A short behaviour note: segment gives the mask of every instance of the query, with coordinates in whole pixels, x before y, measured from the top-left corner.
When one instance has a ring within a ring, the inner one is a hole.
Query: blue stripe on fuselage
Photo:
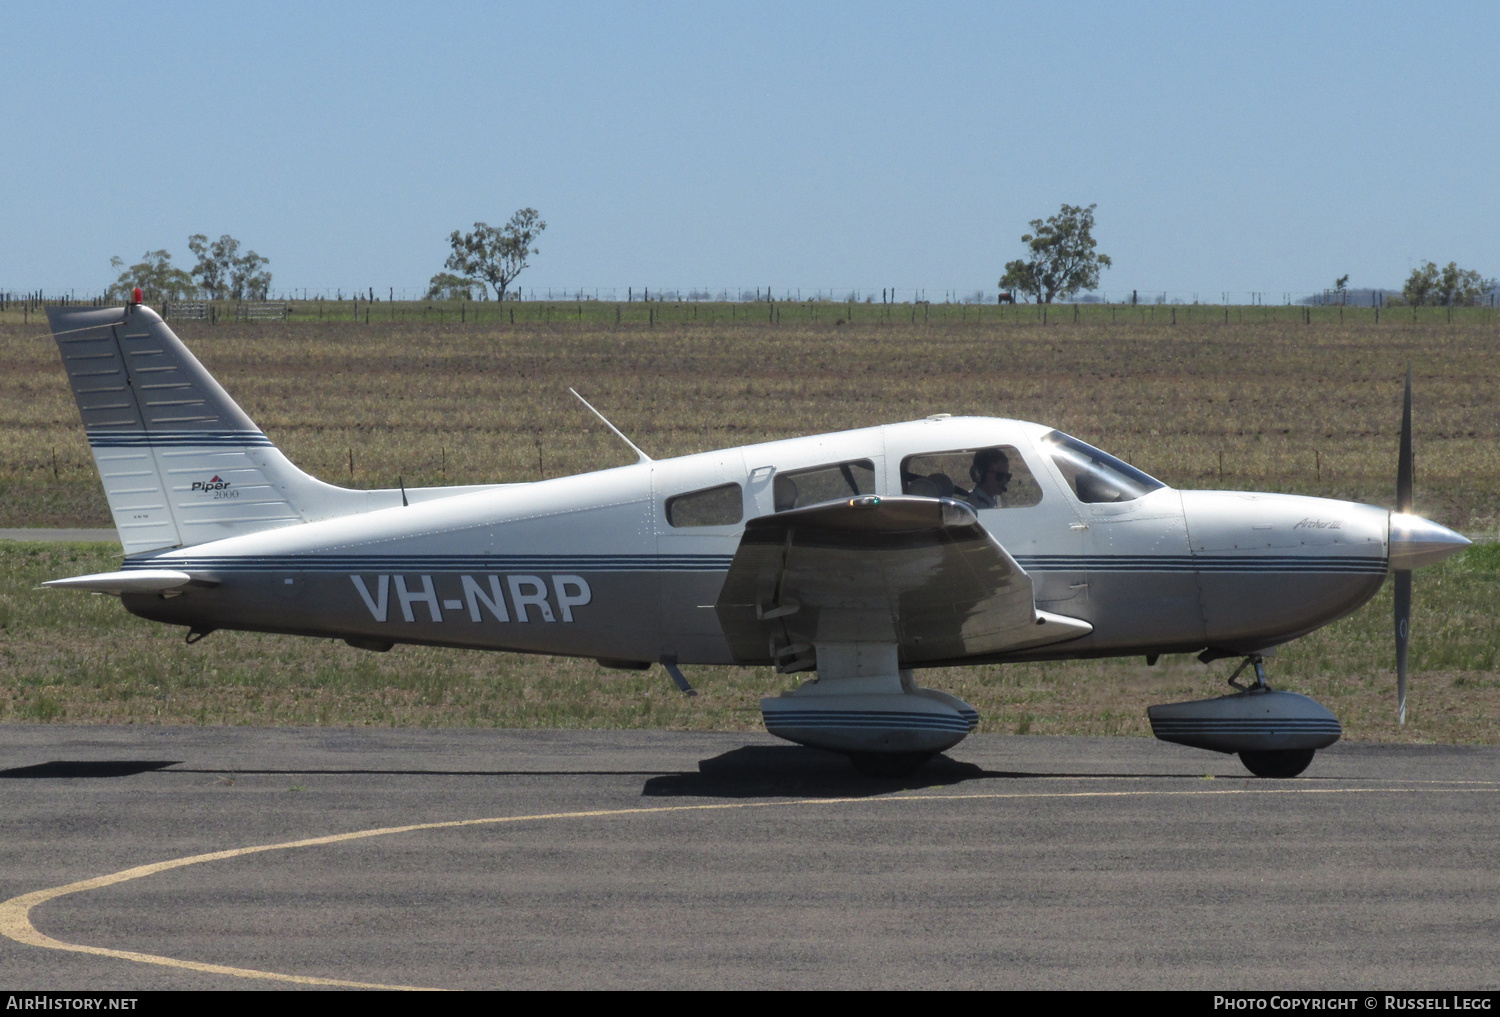
[[[518,570],[620,572],[645,571],[726,571],[734,555],[597,555],[593,554],[457,555],[425,554],[399,555],[347,555],[317,554],[254,556],[193,556],[175,555],[129,559],[122,563],[122,569],[170,567],[205,571],[412,572],[514,571]],[[1167,573],[1171,572],[1384,574],[1388,569],[1384,557],[1358,556],[1094,556],[1042,555],[1015,558],[1027,572]]]

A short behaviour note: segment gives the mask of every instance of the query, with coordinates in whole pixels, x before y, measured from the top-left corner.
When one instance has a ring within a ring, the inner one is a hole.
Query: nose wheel
[[[1292,749],[1288,750],[1242,750],[1237,753],[1243,764],[1252,774],[1260,778],[1283,779],[1295,777],[1304,772],[1314,759],[1316,749]],[[1260,654],[1252,654],[1246,658],[1228,679],[1228,684],[1244,692],[1268,692],[1272,691],[1265,678],[1264,659]],[[1248,667],[1253,667],[1255,679],[1251,684],[1243,685],[1235,680]]]
[[[1247,769],[1257,777],[1283,779],[1295,777],[1305,771],[1312,761],[1316,750],[1310,749],[1297,750],[1267,750],[1255,751],[1243,750],[1237,754]]]

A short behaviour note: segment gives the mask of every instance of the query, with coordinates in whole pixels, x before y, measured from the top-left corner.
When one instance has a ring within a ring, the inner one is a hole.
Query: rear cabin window
[[[977,508],[1019,508],[1037,505],[1041,501],[1042,491],[1016,447],[1006,445],[921,454],[907,457],[901,464],[902,489],[904,494],[931,497],[940,497],[963,501]]]
[[[742,487],[737,483],[732,483],[668,498],[665,504],[666,519],[673,528],[735,525],[743,519],[743,502]]]
[[[774,510],[778,512],[848,497],[875,493],[875,473],[872,460],[858,460],[777,474],[773,482]]]

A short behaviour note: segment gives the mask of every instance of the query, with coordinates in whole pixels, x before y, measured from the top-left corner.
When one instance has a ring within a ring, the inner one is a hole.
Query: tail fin
[[[348,490],[324,483],[297,469],[218,384],[156,313],[141,304],[125,308],[48,308],[48,315],[126,555],[190,545],[272,528],[399,505],[396,492]]]

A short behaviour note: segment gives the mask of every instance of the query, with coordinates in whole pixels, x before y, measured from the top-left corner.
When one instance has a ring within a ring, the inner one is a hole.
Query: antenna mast
[[[653,460],[574,389],[569,386],[568,391],[572,394],[592,413],[602,422],[632,450],[638,455],[637,463],[647,463]]]

